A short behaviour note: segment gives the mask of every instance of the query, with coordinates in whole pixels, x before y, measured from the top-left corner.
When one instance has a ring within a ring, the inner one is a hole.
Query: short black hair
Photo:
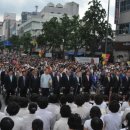
[[[90,95],[87,93],[86,92],[83,96],[84,100],[84,102],[89,102],[90,100]]]
[[[18,104],[20,105],[20,108],[26,108],[28,106],[29,100],[28,99],[24,97],[20,97],[19,100]]]
[[[20,108],[21,107],[17,104],[19,103],[14,102],[10,102],[12,103],[9,103],[6,109],[7,113],[11,116],[15,115],[19,112]]]
[[[73,94],[68,94],[66,97],[67,102],[69,103],[73,103],[74,102],[74,98]]]
[[[69,117],[68,121],[68,125],[70,129],[74,129],[75,130],[83,128],[82,127],[82,122],[81,117],[77,114],[73,114]]]
[[[32,126],[32,130],[43,130],[43,121],[40,119],[35,119],[34,121],[33,119]]]
[[[1,120],[0,125],[1,130],[12,130],[14,126],[14,122],[11,118],[7,117],[5,117]]]
[[[60,101],[61,105],[65,105],[67,101],[66,100],[66,96],[62,95],[60,99]]]
[[[41,108],[39,109],[43,109],[47,108],[48,104],[48,98],[46,97],[39,97],[37,102],[39,107]]]
[[[94,117],[91,121],[91,126],[93,130],[102,130],[103,128],[103,122],[100,118],[96,117]]]
[[[103,101],[103,96],[101,95],[96,95],[94,100],[96,104],[97,105],[101,105]]]
[[[90,111],[90,117],[92,118],[96,117],[100,118],[102,114],[101,115],[101,111],[99,107],[95,106],[93,106]]]
[[[110,98],[110,101],[118,101],[119,103],[119,98],[118,94],[114,93],[113,92]]]
[[[30,114],[34,114],[37,110],[37,104],[32,102],[30,103],[29,104],[28,109],[30,113]]]
[[[37,101],[39,97],[39,95],[35,93],[32,93],[30,97],[30,101],[33,102],[37,102]]]
[[[57,103],[58,102],[58,98],[57,95],[53,94],[51,96],[50,94],[48,101],[49,99],[49,103]]]
[[[113,113],[115,113],[119,111],[120,106],[118,101],[111,101],[109,104],[109,110]]]
[[[78,106],[82,106],[84,103],[83,96],[81,95],[77,95],[75,98],[75,104]]]
[[[66,118],[70,116],[71,114],[71,108],[67,105],[63,105],[60,110],[60,113],[62,117],[66,117]]]

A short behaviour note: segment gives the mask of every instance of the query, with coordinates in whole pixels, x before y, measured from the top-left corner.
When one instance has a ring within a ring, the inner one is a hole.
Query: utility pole
[[[108,0],[108,8],[107,21],[107,26],[106,35],[105,48],[105,55],[107,53],[107,49],[108,39],[108,34],[109,22],[109,18],[110,6],[110,0]]]

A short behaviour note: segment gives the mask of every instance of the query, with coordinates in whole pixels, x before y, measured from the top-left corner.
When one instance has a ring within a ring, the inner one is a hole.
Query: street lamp
[[[107,21],[107,25],[106,36],[105,49],[105,55],[107,53],[107,49],[108,39],[108,34],[109,22],[109,18],[110,6],[110,0],[108,0],[108,8]]]

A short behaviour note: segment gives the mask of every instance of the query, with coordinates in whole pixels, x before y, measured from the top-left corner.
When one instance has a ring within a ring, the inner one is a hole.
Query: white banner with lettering
[[[86,63],[90,63],[99,64],[99,58],[93,57],[75,57],[75,61],[79,63],[85,64]]]

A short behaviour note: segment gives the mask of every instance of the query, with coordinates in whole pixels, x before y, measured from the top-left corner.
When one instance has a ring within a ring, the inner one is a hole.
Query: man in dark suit
[[[15,75],[13,74],[13,70],[11,69],[10,68],[7,75],[5,75],[5,81],[4,79],[5,82],[4,83],[7,94],[7,99],[10,95],[14,95],[15,93],[15,91],[17,87],[17,79]]]
[[[40,76],[39,78],[38,73],[36,69],[34,69],[33,71],[32,69],[32,74],[30,78],[30,92],[33,93],[37,93],[38,94],[39,93],[40,83]]]
[[[121,82],[120,73],[117,69],[116,74],[113,78],[113,82],[112,87],[113,85],[112,92],[114,93],[118,93],[121,86]]]
[[[103,84],[104,88],[104,94],[109,96],[112,86],[112,82],[113,82],[112,78],[110,74],[110,72],[107,72],[104,78],[102,86]]]
[[[90,76],[90,71],[88,69],[84,74],[83,72],[82,78],[82,82],[84,89],[85,92],[89,92],[91,88],[92,83],[91,74]]]
[[[127,95],[130,89],[130,74],[128,70],[126,73],[126,75],[122,80],[123,91],[123,95]]]
[[[22,70],[22,76],[19,77],[18,82],[18,86],[20,93],[21,98],[22,97],[26,97],[27,91],[29,87],[29,76],[28,78],[26,70]]]

